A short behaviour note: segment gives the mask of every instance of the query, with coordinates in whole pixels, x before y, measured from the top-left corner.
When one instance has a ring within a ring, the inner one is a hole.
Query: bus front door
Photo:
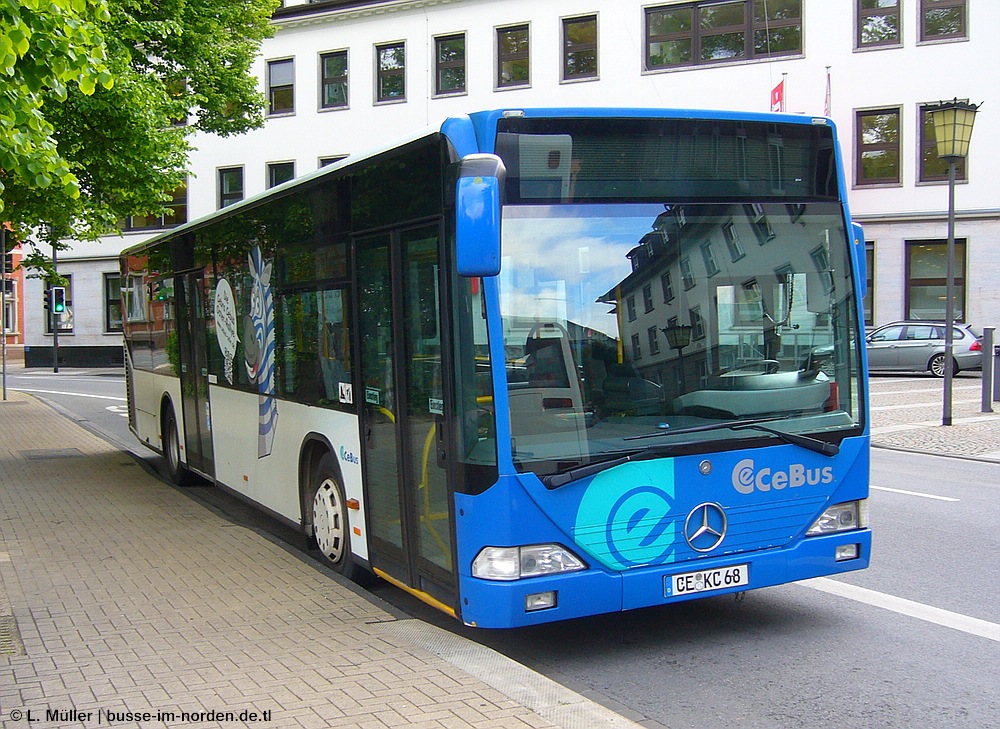
[[[182,390],[183,427],[188,467],[210,477],[214,477],[214,458],[212,441],[210,408],[208,394],[208,361],[206,331],[205,283],[202,271],[177,275],[179,324],[178,329],[181,386]]]
[[[439,265],[439,226],[435,224],[366,237],[357,241],[361,340],[362,434],[372,567],[380,574],[451,609],[456,591],[451,523],[451,497],[446,476],[445,421],[446,390],[443,379],[440,270]]]

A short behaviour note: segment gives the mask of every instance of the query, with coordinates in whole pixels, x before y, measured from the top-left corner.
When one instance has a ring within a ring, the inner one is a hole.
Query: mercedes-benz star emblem
[[[689,546],[694,550],[700,553],[710,552],[720,545],[726,535],[728,523],[726,515],[722,507],[716,503],[706,502],[695,507],[689,514],[685,522],[684,531],[685,538]]]

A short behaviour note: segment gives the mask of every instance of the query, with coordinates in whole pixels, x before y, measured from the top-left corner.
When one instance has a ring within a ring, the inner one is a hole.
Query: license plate
[[[667,597],[708,592],[734,587],[749,585],[749,564],[740,564],[716,569],[692,572],[664,577],[665,593]]]

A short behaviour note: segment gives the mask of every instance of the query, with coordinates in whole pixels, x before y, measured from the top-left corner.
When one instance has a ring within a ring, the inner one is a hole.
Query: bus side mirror
[[[456,260],[458,272],[463,277],[485,277],[498,275],[500,267],[501,196],[506,169],[498,156],[487,154],[474,154],[466,157],[461,161],[456,192],[456,233],[457,245]]]
[[[867,295],[867,266],[866,243],[862,225],[852,221],[852,226],[853,242],[854,242],[859,275],[857,280],[860,282],[861,296]]]

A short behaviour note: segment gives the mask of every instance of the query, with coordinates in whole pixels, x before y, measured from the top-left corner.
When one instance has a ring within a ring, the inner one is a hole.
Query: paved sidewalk
[[[633,727],[637,725],[486,648],[382,607],[336,576],[253,531],[230,522],[149,474],[136,460],[27,394],[13,392],[0,405],[0,724],[4,727],[190,726],[353,727],[497,727]]]
[[[943,426],[943,381],[929,377],[887,378],[873,376],[871,380],[871,440],[872,446],[1000,463],[1000,402],[990,402],[991,413],[982,413],[982,380],[977,375],[957,377],[952,384],[952,426]]]

